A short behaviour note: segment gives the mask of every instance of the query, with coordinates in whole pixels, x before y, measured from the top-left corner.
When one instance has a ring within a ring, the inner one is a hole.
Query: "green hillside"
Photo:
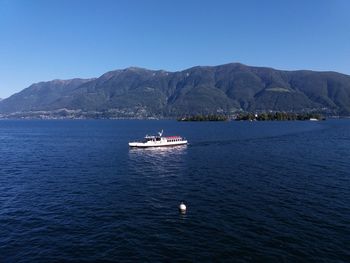
[[[108,72],[96,79],[84,80],[78,79],[61,81],[57,80],[34,84],[28,88],[0,102],[0,112],[6,114],[17,112],[42,111],[50,111],[62,109],[103,112],[113,111],[117,116],[124,117],[140,116],[146,117],[155,116],[176,117],[185,115],[222,113],[229,114],[242,111],[281,111],[300,112],[315,111],[330,114],[350,115],[350,76],[334,72],[294,71],[284,71],[260,67],[252,67],[236,63],[211,67],[196,67],[177,72],[157,71],[138,68],[130,68]]]

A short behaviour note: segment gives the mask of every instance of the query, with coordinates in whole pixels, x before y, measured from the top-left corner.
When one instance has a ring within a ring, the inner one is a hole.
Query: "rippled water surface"
[[[350,120],[333,120],[322,122],[237,122],[191,123],[168,121],[119,121],[0,121],[0,262],[33,261],[37,262],[84,261],[169,261],[290,262],[350,262]],[[185,147],[146,149],[128,149],[127,142],[162,129],[169,135],[183,135],[191,142]],[[178,213],[177,206],[183,200],[187,203],[188,211],[184,216]]]

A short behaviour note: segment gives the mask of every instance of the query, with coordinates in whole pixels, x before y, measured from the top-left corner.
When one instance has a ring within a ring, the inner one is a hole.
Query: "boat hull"
[[[183,140],[185,141],[169,142],[154,142],[148,143],[150,142],[145,143],[139,142],[131,142],[129,143],[129,147],[136,148],[141,148],[158,147],[167,147],[183,145],[187,145],[187,140]]]

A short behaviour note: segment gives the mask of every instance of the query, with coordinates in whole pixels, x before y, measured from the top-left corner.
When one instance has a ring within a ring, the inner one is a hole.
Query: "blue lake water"
[[[200,122],[108,120],[86,121],[0,121],[0,262],[119,261],[164,261],[293,262],[350,262],[350,120],[332,120],[321,122]],[[155,133],[163,128],[167,135],[183,135],[191,142],[185,147],[146,149],[129,149],[127,143],[131,140],[140,138],[147,134]],[[177,207],[183,199],[189,208],[185,215],[179,214]]]

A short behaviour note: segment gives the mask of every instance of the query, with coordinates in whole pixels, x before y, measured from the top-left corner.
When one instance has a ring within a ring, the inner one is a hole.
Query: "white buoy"
[[[186,213],[186,209],[187,209],[186,205],[182,202],[181,203],[179,206],[179,211],[182,213]]]

